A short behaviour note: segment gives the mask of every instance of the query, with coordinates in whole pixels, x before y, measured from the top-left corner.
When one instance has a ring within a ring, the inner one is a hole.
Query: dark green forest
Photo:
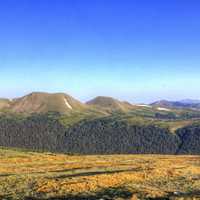
[[[10,117],[0,116],[0,146],[23,148],[40,151],[60,152],[74,154],[200,154],[200,125],[196,124],[183,127],[184,128],[177,129],[175,133],[171,133],[169,129],[153,124],[143,124],[139,123],[131,124],[125,121],[116,120],[114,117],[105,117],[93,119],[88,119],[82,120],[70,126],[65,126],[61,123],[59,114],[39,114],[26,117]]]

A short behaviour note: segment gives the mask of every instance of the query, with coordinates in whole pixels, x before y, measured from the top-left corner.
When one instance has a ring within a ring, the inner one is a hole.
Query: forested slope
[[[198,125],[189,126],[179,129],[173,135],[168,129],[153,125],[143,125],[139,124],[131,125],[123,121],[118,121],[108,117],[88,120],[84,120],[69,127],[68,128],[61,124],[57,118],[53,118],[46,115],[35,115],[23,119],[0,117],[0,146],[26,148],[34,150],[84,154],[135,154],[139,153],[162,154],[200,154],[200,126]]]
[[[56,152],[63,151],[64,142],[65,128],[56,120],[50,119],[44,115],[38,115],[36,116],[28,117],[27,119],[19,120],[20,119],[6,118],[1,118],[0,123],[0,145],[3,146],[8,146],[15,147],[26,148],[34,150],[40,150],[51,151]]]

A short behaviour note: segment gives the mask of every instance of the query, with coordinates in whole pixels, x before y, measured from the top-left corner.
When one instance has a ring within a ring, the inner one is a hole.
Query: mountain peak
[[[79,110],[85,108],[85,105],[80,102],[69,95],[64,93],[55,93],[37,92],[33,92],[20,98],[16,98],[11,106],[11,111],[19,113],[42,113],[52,111],[63,113],[66,113],[72,110]]]
[[[152,106],[170,106],[172,102],[164,99],[157,101],[150,104]]]
[[[123,102],[116,99],[112,97],[102,96],[97,96],[97,97],[85,103],[88,105],[91,105],[99,107],[104,108],[111,111],[126,111],[132,108],[132,104],[131,104],[127,102]]]

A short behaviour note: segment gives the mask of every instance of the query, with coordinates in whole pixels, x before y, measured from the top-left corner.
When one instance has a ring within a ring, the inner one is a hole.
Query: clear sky
[[[200,0],[195,0],[0,0],[0,96],[10,98],[23,95],[33,91],[60,92],[65,92],[81,100],[85,101],[98,95],[111,96],[132,102],[149,102],[160,99],[167,99],[171,100],[189,98],[200,98]]]

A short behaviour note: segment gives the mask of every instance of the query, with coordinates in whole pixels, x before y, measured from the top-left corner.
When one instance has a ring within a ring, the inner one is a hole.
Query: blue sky
[[[0,96],[10,98],[23,95],[33,91],[60,92],[66,92],[79,99],[85,101],[98,95],[110,96],[132,102],[149,102],[160,99],[167,99],[172,100],[188,98],[200,98],[199,88],[200,82],[200,1],[196,0],[92,0],[1,0],[0,5]]]

